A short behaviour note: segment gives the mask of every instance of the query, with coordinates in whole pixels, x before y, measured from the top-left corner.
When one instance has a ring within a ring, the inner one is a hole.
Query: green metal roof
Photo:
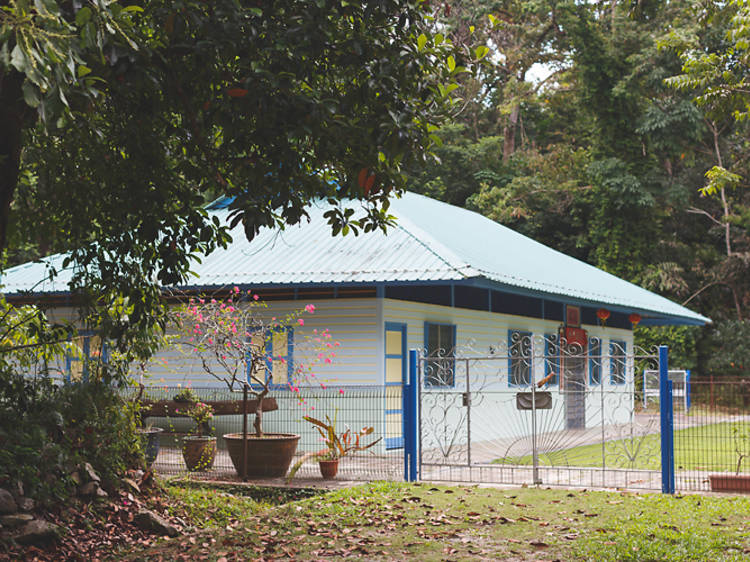
[[[240,224],[232,231],[233,241],[227,249],[215,251],[193,267],[198,276],[190,286],[210,288],[237,284],[250,287],[373,284],[408,284],[441,283],[480,284],[509,292],[549,298],[572,304],[600,306],[623,312],[639,312],[653,324],[706,324],[709,319],[669,300],[594,267],[556,251],[476,213],[409,192],[399,199],[393,199],[389,212],[397,217],[397,226],[383,232],[333,237],[323,213],[329,208],[325,202],[309,208],[310,220],[282,231],[265,229],[251,242],[247,242]],[[40,263],[26,264],[8,269],[2,279],[6,294],[24,292],[66,292],[71,272],[63,272],[52,281],[44,281],[47,262],[60,270],[63,256],[59,255]],[[226,219],[228,209],[213,210],[220,219]]]

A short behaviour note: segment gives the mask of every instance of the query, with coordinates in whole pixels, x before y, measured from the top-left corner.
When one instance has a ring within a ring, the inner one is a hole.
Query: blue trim
[[[279,384],[273,383],[269,385],[269,389],[274,390],[289,390],[294,371],[293,364],[294,342],[294,327],[282,326],[264,331],[264,337],[266,380],[273,375],[273,363],[274,357],[281,358],[285,360],[287,367],[287,382]],[[282,332],[286,332],[287,338],[287,354],[274,356],[273,353],[273,336],[274,332],[278,333]],[[246,362],[245,377],[247,382],[253,389],[260,389],[262,385],[252,382],[250,375],[251,362],[247,361],[249,352],[246,352]],[[251,341],[252,337],[248,337],[246,341]],[[270,344],[270,351],[266,348]]]
[[[384,413],[386,417],[386,432],[387,430],[387,415],[392,414],[401,414],[402,424],[400,437],[386,437],[385,442],[387,450],[400,448],[404,447],[404,435],[406,430],[405,423],[403,389],[406,382],[407,366],[406,343],[406,324],[402,323],[389,322],[385,322],[384,331],[384,340],[383,345],[384,359],[393,358],[401,359],[401,382],[388,382],[385,370],[387,365],[384,365],[383,380],[385,387],[401,387],[402,391],[402,400],[401,409],[387,409],[387,403],[388,399],[387,392],[384,398]],[[389,331],[401,333],[401,347],[400,354],[391,354],[387,353],[387,334]]]
[[[456,337],[456,325],[447,323],[442,323],[425,321],[423,326],[424,348],[427,354],[428,358],[424,363],[425,371],[430,361],[429,336],[429,329],[431,326],[442,327],[447,327],[451,328],[451,344],[450,349],[446,350],[451,355],[446,355],[443,359],[451,359],[455,357]],[[451,384],[430,384],[426,375],[423,381],[425,388],[455,388],[455,369],[452,373]],[[454,370],[455,368],[455,361],[454,363]]]
[[[417,363],[418,365],[418,353],[417,349],[410,349],[409,354],[409,375],[408,382],[404,386],[403,398],[404,420],[404,481],[417,481],[418,472],[419,420],[419,385]]]
[[[251,288],[255,290],[285,288],[324,288],[371,287],[377,291],[381,287],[445,285],[451,283],[456,286],[469,286],[485,288],[513,295],[530,296],[561,304],[568,304],[596,309],[604,306],[613,313],[619,312],[627,316],[633,312],[641,314],[642,318],[640,325],[648,326],[671,325],[704,326],[706,321],[667,313],[658,312],[645,308],[632,307],[589,299],[578,298],[570,296],[513,286],[477,276],[477,277],[452,280],[376,281],[365,282],[309,283],[237,283],[244,290]],[[214,291],[228,288],[229,283],[216,284],[190,285],[181,286],[180,290],[195,291]],[[70,297],[69,290],[32,293],[49,297]],[[12,292],[5,295],[9,299],[29,297],[27,292]],[[632,329],[628,324],[624,329]]]
[[[559,337],[555,334],[545,334],[545,347],[544,351],[545,357],[545,369],[544,374],[545,378],[554,372],[554,376],[547,382],[547,386],[555,386],[559,384],[559,379],[561,363],[560,354]],[[551,344],[551,338],[556,338],[557,344]],[[554,348],[554,352],[553,354],[550,348]]]
[[[673,494],[675,490],[674,455],[673,416],[672,383],[668,377],[668,346],[659,346],[660,419],[662,492],[668,494]]]
[[[512,382],[513,366],[513,358],[511,349],[512,347],[512,337],[515,332],[520,335],[519,341],[523,341],[523,337],[529,337],[529,344],[531,347],[531,339],[532,333],[518,330],[509,329],[507,334],[508,350],[508,387],[519,388],[531,386],[532,372],[532,364],[528,364],[528,382],[524,383],[518,384]],[[529,349],[529,359],[531,359],[531,349]]]
[[[64,379],[67,384],[76,381],[72,381],[72,368],[73,362],[82,362],[81,377],[81,382],[88,382],[89,378],[89,363],[91,359],[91,338],[98,334],[92,330],[85,330],[76,334],[76,338],[82,338],[83,355],[83,359],[75,358],[69,353],[66,353],[65,368],[65,374]],[[102,346],[100,360],[103,363],[108,363],[109,357],[108,346],[106,341],[102,341]],[[67,342],[72,342],[74,336],[69,333]]]
[[[686,390],[686,408],[689,413],[691,406],[691,370],[686,370],[685,384]]]
[[[626,361],[627,359],[626,342],[621,340],[610,340],[609,350],[610,360],[610,384],[620,386],[626,384]],[[615,367],[616,361],[621,361],[622,371],[619,382],[615,378]],[[621,350],[622,354],[621,359],[615,354]]]
[[[602,340],[598,337],[593,337],[589,339],[588,346],[588,352],[589,358],[588,362],[589,372],[589,385],[596,386],[600,385],[602,381]]]

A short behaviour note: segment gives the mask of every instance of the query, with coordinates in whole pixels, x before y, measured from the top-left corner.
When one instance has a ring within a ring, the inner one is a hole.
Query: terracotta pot
[[[246,474],[248,478],[276,478],[285,476],[296,450],[300,436],[295,434],[265,434],[259,438],[252,434],[247,435],[247,470]],[[243,433],[232,433],[223,435],[233,464],[239,476],[243,476]]]
[[[750,493],[750,475],[744,474],[739,475],[733,474],[713,474],[709,476],[712,491],[725,492],[733,492]]]
[[[164,428],[156,427],[151,427],[149,428],[142,428],[137,430],[141,437],[141,441],[144,452],[147,467],[150,467],[155,461],[158,455],[160,448],[160,435]]]
[[[337,473],[339,464],[339,459],[335,459],[331,460],[320,460],[319,463],[320,471],[323,479],[329,480],[334,479]]]
[[[186,436],[183,440],[183,457],[186,465],[189,471],[204,471],[210,469],[213,465],[217,450],[216,437],[208,436]]]

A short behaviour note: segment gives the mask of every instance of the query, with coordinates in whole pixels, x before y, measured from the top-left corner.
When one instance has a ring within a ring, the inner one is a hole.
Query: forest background
[[[713,324],[702,328],[636,328],[637,341],[642,345],[670,344],[672,365],[702,374],[745,375],[750,371],[750,273],[748,169],[750,162],[747,115],[750,94],[747,38],[750,18],[746,2],[635,0],[631,2],[578,2],[574,0],[459,0],[433,4],[439,29],[455,44],[485,62],[474,71],[458,75],[460,102],[454,105],[450,121],[434,132],[441,144],[433,150],[437,158],[426,166],[414,159],[405,170],[406,188],[480,213],[549,246],[661,294],[713,319]],[[26,148],[8,232],[6,267],[70,248],[70,239],[47,212],[32,160],[46,142],[39,137]],[[201,194],[207,201],[220,193],[209,188]]]

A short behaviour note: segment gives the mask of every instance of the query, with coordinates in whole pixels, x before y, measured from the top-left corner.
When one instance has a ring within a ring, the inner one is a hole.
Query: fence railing
[[[688,412],[675,409],[674,426],[675,467],[677,476],[677,488],[684,490],[703,490],[716,489],[715,482],[717,475],[726,478],[735,474],[750,474],[750,380],[737,377],[710,377],[694,377],[691,381],[691,406]]]
[[[385,425],[385,412],[387,405],[401,404],[401,386],[338,386],[332,389],[316,388],[300,388],[299,394],[285,390],[273,390],[270,395],[276,402],[279,409],[262,413],[262,428],[265,433],[288,433],[300,435],[295,460],[305,453],[325,449],[325,444],[313,425],[304,420],[302,416],[311,416],[325,421],[327,415],[335,424],[339,433],[349,428],[355,433],[365,427],[373,427],[373,433],[362,440],[366,444],[380,439],[377,445],[365,451],[349,455],[340,461],[338,474],[341,479],[360,480],[387,479],[398,480],[403,478],[403,448],[386,448],[386,437],[391,444],[399,437],[401,429]],[[194,430],[194,423],[181,413],[177,415],[146,417],[144,424],[163,428],[160,438],[160,451],[154,464],[156,471],[166,474],[180,474],[188,472],[182,453],[182,440]],[[239,414],[216,415],[211,423],[217,439],[218,452],[212,467],[194,473],[198,478],[228,480],[235,480],[239,478],[230,458],[222,435],[229,433],[242,433],[243,415]],[[191,388],[198,399],[203,402],[236,401],[235,411],[242,412],[242,393],[230,393],[226,388]],[[174,399],[182,387],[148,387],[142,401],[147,403]],[[297,479],[321,478],[317,463],[306,463],[297,474]],[[253,433],[254,414],[250,412],[247,423],[248,432]]]

